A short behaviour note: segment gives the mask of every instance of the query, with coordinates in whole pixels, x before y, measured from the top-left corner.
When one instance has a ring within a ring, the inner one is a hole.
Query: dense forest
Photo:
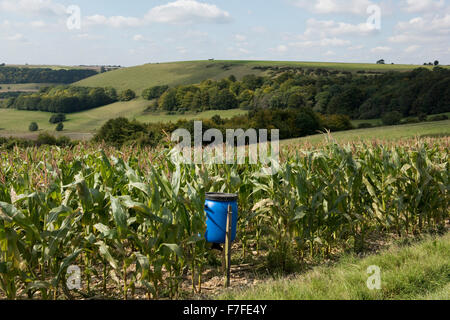
[[[97,74],[97,71],[88,69],[73,69],[67,70],[63,69],[59,70],[55,70],[48,68],[30,68],[8,67],[0,67],[0,83],[11,84],[38,83],[51,83],[70,84],[92,76]]]
[[[386,113],[396,111],[401,113],[404,117],[450,112],[450,70],[438,67],[431,71],[424,68],[416,69],[410,72],[393,72],[382,74],[349,73],[309,72],[299,69],[279,72],[272,76],[260,77],[252,75],[245,76],[240,82],[234,76],[218,81],[208,80],[196,85],[181,86],[173,88],[162,86],[146,89],[142,96],[150,100],[157,99],[148,110],[162,110],[168,112],[180,112],[231,109],[237,108],[250,109],[296,109],[304,107],[309,107],[322,114],[337,114],[346,115],[354,119],[369,119],[380,118]]]
[[[117,91],[113,88],[94,88],[63,86],[58,86],[56,87],[50,87],[42,88],[39,93],[27,94],[22,94],[16,98],[12,97],[3,101],[3,108],[14,108],[19,110],[42,111],[57,113],[73,113],[103,106],[118,101]]]

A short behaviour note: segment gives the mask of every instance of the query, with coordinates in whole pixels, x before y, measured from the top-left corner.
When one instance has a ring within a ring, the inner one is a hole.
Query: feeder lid
[[[206,193],[206,200],[212,201],[227,202],[234,201],[238,200],[238,196],[237,194],[219,193]]]

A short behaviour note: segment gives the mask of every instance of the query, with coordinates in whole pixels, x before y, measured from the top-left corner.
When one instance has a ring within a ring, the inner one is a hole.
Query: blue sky
[[[220,0],[174,0],[156,1],[132,0],[126,1],[102,0],[0,0],[0,62],[13,63],[77,65],[105,64],[129,66],[153,62],[178,61],[182,60],[227,59],[353,62],[374,62],[382,57],[388,62],[414,64],[438,60],[443,64],[450,64],[450,0],[386,0],[382,1],[360,0]],[[80,10],[80,20],[76,14],[68,14],[68,6],[77,6]],[[66,25],[69,18],[75,28]]]

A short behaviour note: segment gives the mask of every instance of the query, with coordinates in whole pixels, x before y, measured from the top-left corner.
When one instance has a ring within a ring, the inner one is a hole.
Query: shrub
[[[46,132],[44,133],[39,134],[38,138],[35,143],[35,145],[39,146],[46,145],[56,146],[65,147],[72,146],[75,144],[71,142],[70,138],[63,136],[58,138]]]
[[[404,119],[400,122],[403,124],[411,124],[420,123],[421,121],[417,118],[410,117],[405,119]]]
[[[437,115],[432,117],[428,120],[431,121],[442,121],[447,120],[450,118],[446,115]]]
[[[322,120],[324,128],[328,129],[328,130],[336,132],[337,131],[350,130],[354,128],[349,117],[344,115],[324,115],[326,116],[322,116]]]
[[[65,136],[60,136],[56,141],[57,145],[61,147],[66,147],[74,145],[76,143],[72,143],[72,142],[70,138]]]
[[[52,115],[49,121],[50,123],[55,124],[61,123],[65,121],[66,121],[66,115],[61,113],[53,115]]]
[[[56,131],[60,132],[63,131],[64,127],[63,123],[61,121],[56,127]]]
[[[35,142],[30,140],[15,138],[0,138],[0,147],[2,147],[8,150],[10,150],[14,149],[14,147],[24,148],[31,147],[35,145]]]
[[[42,133],[40,134],[39,135],[37,141],[36,140],[37,145],[55,145],[57,144],[57,140],[54,136],[49,134],[50,133]]]
[[[362,123],[358,125],[358,129],[362,129],[371,128],[374,126],[370,123]]]
[[[169,88],[169,86],[165,85],[163,86],[157,86],[146,89],[142,92],[142,97],[147,100],[157,99],[161,97]]]
[[[147,107],[144,111],[145,112],[154,112],[158,110],[158,103],[155,101]]]
[[[136,122],[135,121],[131,122],[126,118],[116,118],[108,121],[98,132],[94,138],[95,141],[99,142],[104,141],[113,145],[119,146],[123,145],[127,141],[133,141],[136,137],[140,137],[140,133],[147,133],[146,127],[144,124]]]
[[[136,94],[133,90],[129,89],[125,90],[120,94],[119,99],[121,101],[130,101],[136,98]]]
[[[420,122],[424,122],[427,121],[427,117],[428,118],[426,114],[425,113],[421,113],[418,115],[418,119]]]
[[[400,123],[402,119],[403,118],[401,113],[396,111],[392,111],[394,112],[389,112],[383,115],[382,120],[383,124],[386,125],[395,125],[400,124]]]
[[[31,122],[29,126],[29,131],[34,132],[35,132],[39,130],[39,127],[37,123],[35,122]]]

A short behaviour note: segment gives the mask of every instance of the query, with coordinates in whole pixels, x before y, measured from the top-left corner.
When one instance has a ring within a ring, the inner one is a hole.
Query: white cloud
[[[188,50],[184,47],[180,46],[175,49],[179,52],[177,53],[184,54],[188,53]]]
[[[438,43],[444,42],[448,43],[448,39],[450,35],[450,14],[440,17],[436,16],[432,17],[428,16],[424,17],[417,17],[405,22],[399,22],[396,27],[396,33],[387,40],[393,43],[410,43],[412,44],[433,42]]]
[[[16,33],[16,34],[9,36],[8,35],[5,39],[9,41],[20,42],[27,42],[27,40],[24,36],[24,35],[20,33]]]
[[[392,51],[393,50],[389,47],[383,46],[378,46],[380,47],[376,47],[372,49],[371,50],[372,53],[387,53]]]
[[[144,43],[152,43],[153,45],[153,41],[150,39],[146,37],[141,34],[137,34],[132,37],[133,42],[134,41]]]
[[[133,37],[134,42],[135,41],[142,41],[146,38],[144,38],[143,35],[139,34],[135,35]]]
[[[243,35],[239,34],[236,34],[235,37],[236,40],[240,42],[243,42],[247,40],[247,37]]]
[[[177,0],[177,1],[168,3],[168,4],[155,7],[148,12],[145,17],[146,20],[155,22],[179,24],[198,23],[225,23],[230,21],[231,17],[229,13],[220,9],[216,5],[200,2],[193,0]]]
[[[32,21],[30,24],[32,27],[37,28],[45,27],[46,25],[46,23],[44,21],[40,20],[36,21]]]
[[[357,45],[349,47],[348,46],[348,50],[353,50],[351,51],[357,50],[361,50],[365,48],[365,46],[363,45]]]
[[[445,7],[445,1],[443,0],[406,0],[407,1],[403,1],[403,9],[408,12],[412,13],[416,13],[433,12],[433,11],[441,9]]]
[[[2,28],[9,28],[11,26],[11,22],[8,20],[4,20],[0,25]]]
[[[35,15],[48,14],[58,15],[62,15],[66,14],[66,8],[63,4],[55,3],[51,0],[2,0],[0,3],[0,10],[2,11],[18,13]]]
[[[249,54],[252,53],[248,50],[244,48],[238,48],[238,51],[241,53],[245,54]]]
[[[106,17],[102,15],[95,15],[86,17],[84,21],[86,25],[104,25],[118,28],[123,27],[135,27],[143,25],[143,21],[141,19],[133,17],[116,16]]]
[[[408,47],[404,50],[407,53],[412,53],[418,50],[421,46],[417,45],[412,45]]]
[[[367,11],[368,7],[375,4],[374,2],[367,0],[297,0],[292,3],[300,8],[304,8],[315,13],[324,14],[349,13],[359,15],[367,15]]]
[[[331,36],[350,35],[365,36],[376,32],[377,31],[366,23],[357,24],[357,25],[340,22],[336,22],[332,20],[328,21],[314,20],[316,19],[312,18],[307,21],[307,28],[305,32],[305,36],[312,36],[317,35],[323,38]]]
[[[289,50],[288,46],[284,45],[279,45],[275,48],[271,48],[270,51],[277,53],[278,53],[282,54],[287,52]]]
[[[336,22],[332,20],[317,20],[312,18],[306,21],[306,29],[304,33],[299,35],[285,34],[282,37],[284,41],[288,41],[288,47],[298,48],[327,47],[325,48],[336,47],[351,46],[352,42],[349,40],[339,36],[364,36],[376,32],[366,24],[355,25],[341,22]],[[276,51],[274,48],[272,51]]]
[[[252,32],[257,33],[266,33],[267,31],[267,29],[265,27],[261,26],[254,26],[256,27],[252,27],[251,30]]]
[[[227,23],[231,18],[229,13],[220,9],[215,5],[198,2],[194,0],[179,0],[168,4],[155,7],[152,9],[142,18],[134,17],[114,16],[108,17],[98,14],[86,17],[85,22],[88,25],[104,25],[117,28],[122,27],[136,27],[145,25],[152,22],[177,24],[204,23]]]
[[[351,41],[337,38],[323,38],[325,39],[315,40],[308,40],[296,42],[293,42],[289,44],[290,46],[299,48],[318,47],[334,47],[347,46],[351,44]]]
[[[246,49],[241,47],[228,47],[227,50],[230,55],[230,56],[237,57],[241,57],[245,56],[247,57],[252,52]]]

